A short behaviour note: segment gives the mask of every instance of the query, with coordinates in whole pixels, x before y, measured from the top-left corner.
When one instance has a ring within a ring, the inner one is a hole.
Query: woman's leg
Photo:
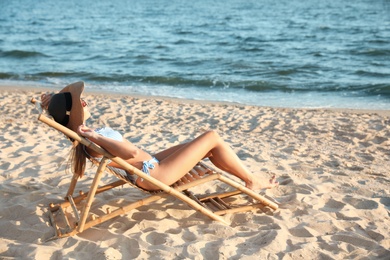
[[[183,143],[169,148],[153,155],[155,157],[160,161],[161,161],[170,156],[175,152],[178,150],[189,144],[187,143]],[[215,160],[210,152],[209,153],[205,155],[202,159],[207,158],[211,159],[210,160],[215,166],[224,171],[229,171],[224,166],[219,164],[217,160]],[[228,149],[231,149],[229,146]],[[240,162],[241,164],[241,161]]]
[[[253,174],[243,165],[241,161],[231,148],[225,143],[217,133],[213,131],[210,131],[203,134],[192,141],[166,150],[154,156],[161,160],[154,170],[151,170],[151,175],[157,179],[169,185],[173,183],[182,177],[198,163],[202,159],[207,156],[219,168],[238,177],[243,180],[248,188],[255,189],[266,188],[275,186],[275,183],[265,183],[257,178],[254,178]],[[147,189],[152,189],[156,187],[146,182],[139,183],[140,186]]]
[[[165,158],[169,156],[173,153],[180,149],[185,145],[188,143],[181,143],[183,144],[176,145],[165,150],[159,152],[153,155],[156,158],[160,161],[164,160]]]
[[[178,150],[179,150],[185,146],[189,144],[187,143],[183,143],[169,148],[165,150],[159,152],[153,155],[153,157],[157,158],[160,162],[161,161],[170,156],[175,152]],[[209,157],[207,154],[203,159]]]

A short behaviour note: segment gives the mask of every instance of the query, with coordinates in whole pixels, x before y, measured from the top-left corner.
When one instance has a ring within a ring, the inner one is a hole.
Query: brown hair
[[[70,158],[72,170],[73,173],[78,175],[80,179],[82,177],[83,177],[85,170],[86,164],[86,160],[87,156],[85,152],[85,147],[83,144],[79,143],[76,141],[74,141],[74,143],[75,147],[74,147],[72,152],[70,156]]]
[[[83,106],[81,103],[81,95],[84,89],[84,82],[80,81],[80,82],[73,83],[63,88],[59,93],[52,96],[49,104],[48,109],[49,114],[53,117],[55,121],[76,132],[79,125],[81,125],[84,121],[84,115]],[[73,147],[74,147],[69,159],[70,161],[72,172],[77,175],[81,178],[84,174],[86,163],[86,158],[87,156],[84,149],[84,145],[74,140],[70,140],[73,142]]]

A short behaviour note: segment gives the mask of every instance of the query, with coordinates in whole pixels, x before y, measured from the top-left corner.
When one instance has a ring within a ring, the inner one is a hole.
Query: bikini
[[[95,130],[95,132],[103,136],[119,141],[123,141],[123,138],[121,134],[117,131],[116,131],[109,127],[102,127],[104,128],[99,128]],[[154,157],[151,158],[151,159],[147,161],[143,161],[142,172],[150,176],[150,169],[154,169],[155,167],[155,163],[159,163],[158,159]],[[110,166],[107,167],[113,168],[124,177],[132,183],[135,184],[137,177],[135,174],[130,174],[126,171],[122,169]],[[102,159],[102,157],[94,157],[89,154],[84,147],[84,150],[87,155],[100,162]],[[108,164],[112,161],[110,160],[109,159]],[[140,180],[143,181],[143,179]]]

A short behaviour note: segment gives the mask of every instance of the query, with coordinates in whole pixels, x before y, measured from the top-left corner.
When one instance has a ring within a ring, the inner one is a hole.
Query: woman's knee
[[[218,135],[217,131],[213,130],[209,130],[203,134],[210,140],[216,141],[220,142],[218,141],[222,139],[221,138],[219,134]]]

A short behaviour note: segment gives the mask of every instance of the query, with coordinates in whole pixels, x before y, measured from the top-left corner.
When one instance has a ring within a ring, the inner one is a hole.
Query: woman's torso
[[[138,149],[136,157],[124,160],[135,167],[139,169],[142,169],[143,161],[147,161],[151,159],[152,157],[150,154],[141,149],[137,147],[136,149]],[[127,143],[131,143],[125,139],[119,132],[108,127],[104,127],[95,130],[97,133],[101,135],[115,140],[120,141]],[[91,156],[100,158],[102,155],[87,147],[87,151]],[[108,165],[119,168],[124,168],[114,162],[112,162]]]

